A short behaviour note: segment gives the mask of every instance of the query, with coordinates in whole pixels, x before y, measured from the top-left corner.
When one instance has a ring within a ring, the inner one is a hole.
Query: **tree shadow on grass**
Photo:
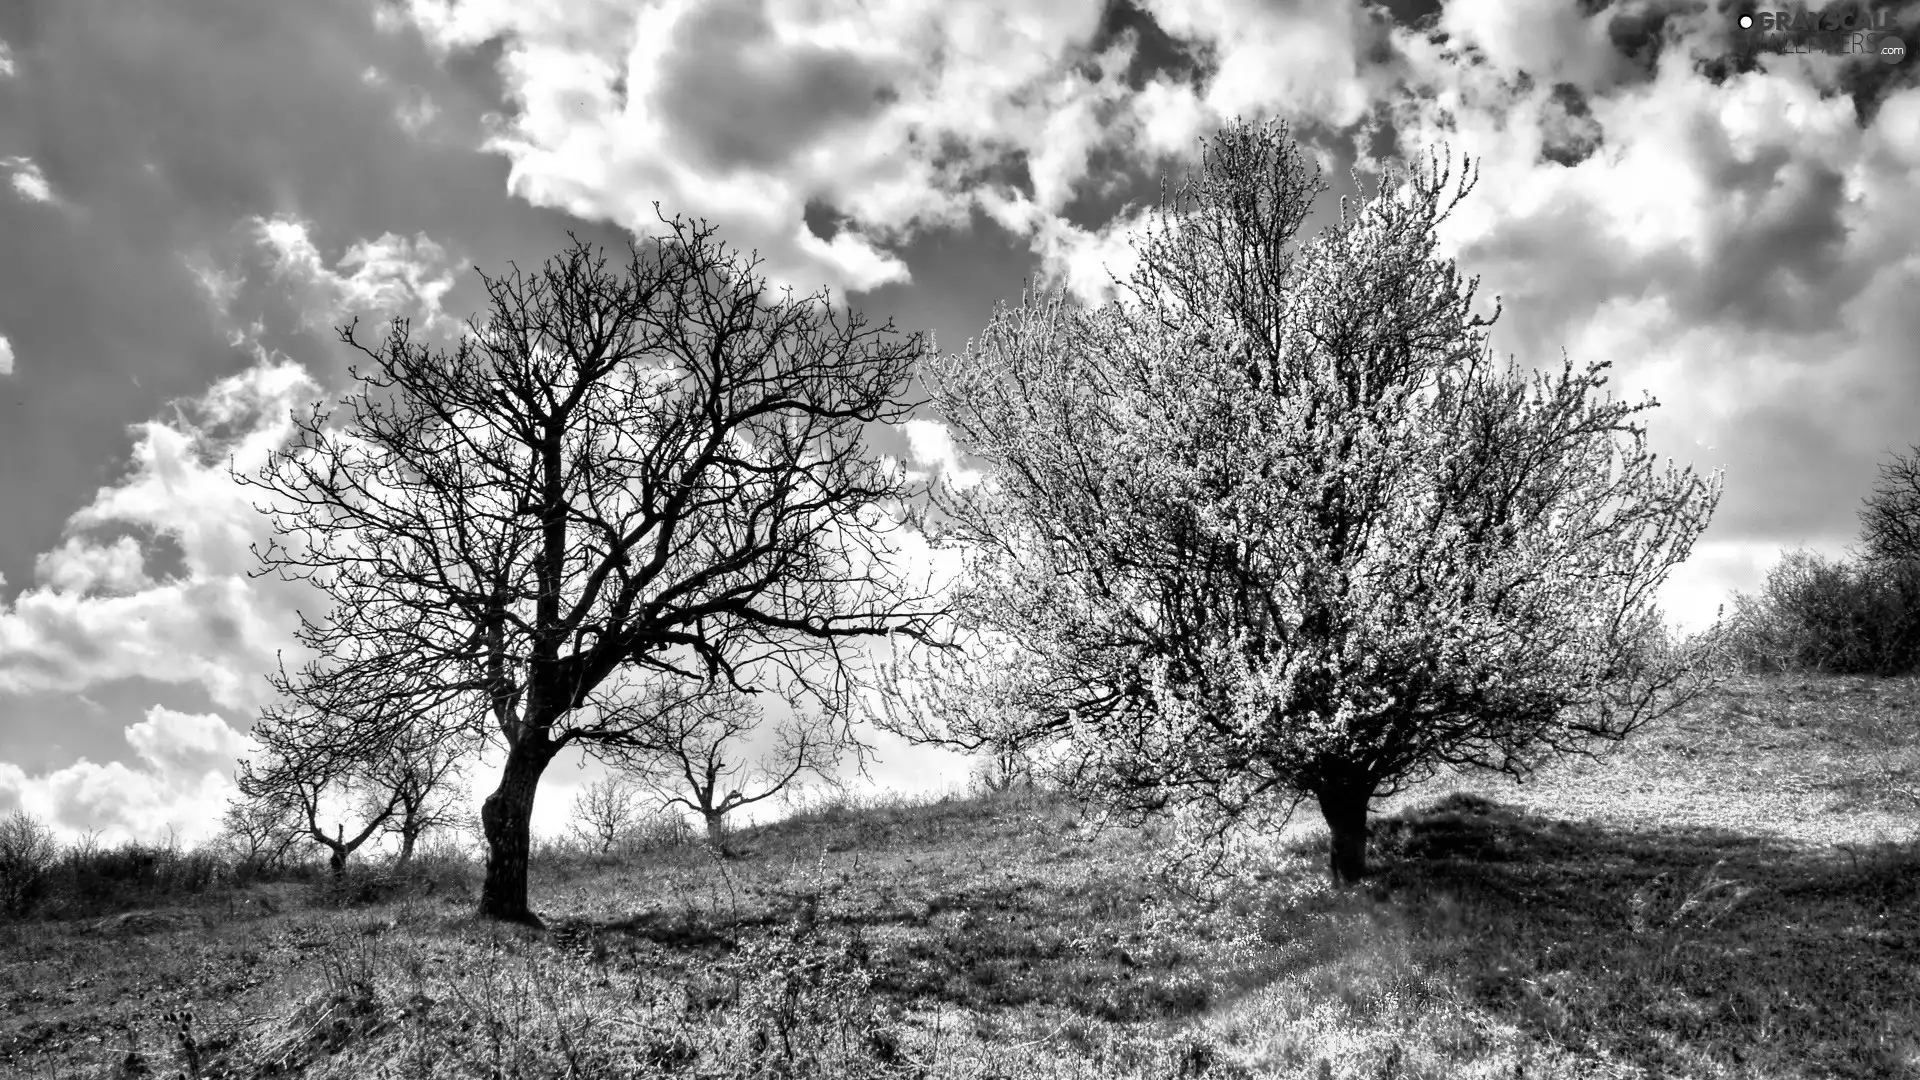
[[[1480,797],[1455,794],[1429,807],[1376,823],[1373,834],[1380,870],[1370,882],[1374,896],[1405,921],[1423,967],[1446,974],[1476,1004],[1534,1034],[1572,1049],[1622,1057],[1664,1074],[1695,1074],[1705,1065],[1748,1075],[1920,1076],[1920,852],[1910,845],[1847,851],[1801,849],[1769,838],[1698,828],[1635,830],[1545,819]]]

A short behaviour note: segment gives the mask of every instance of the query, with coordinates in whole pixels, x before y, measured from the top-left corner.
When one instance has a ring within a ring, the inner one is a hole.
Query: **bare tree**
[[[1880,465],[1878,482],[1859,513],[1862,529],[1858,553],[1866,577],[1887,602],[1882,624],[1871,628],[1881,641],[1878,669],[1885,674],[1905,673],[1920,668],[1920,445],[1915,445],[1905,454],[1896,453]]]
[[[348,325],[340,337],[371,360],[342,425],[320,407],[297,419],[295,441],[251,480],[268,491],[279,539],[261,554],[263,568],[319,585],[334,602],[324,622],[303,621],[301,639],[319,658],[277,679],[276,723],[347,758],[376,754],[395,732],[424,722],[470,755],[483,740],[505,747],[504,772],[481,809],[489,855],[479,910],[493,918],[538,923],[526,902],[530,820],[540,776],[563,747],[617,748],[630,739],[629,716],[599,707],[595,690],[615,672],[634,668],[662,678],[774,686],[833,704],[848,694],[858,666],[847,642],[895,632],[925,637],[933,614],[889,567],[891,516],[912,494],[904,472],[865,453],[864,426],[904,420],[911,404],[897,399],[923,346],[833,307],[827,295],[772,294],[751,259],[714,241],[711,228],[674,219],[653,243],[630,247],[624,273],[578,241],[535,273],[483,278],[492,309],[450,352],[418,340],[404,321],[371,347]]]
[[[1893,453],[1890,460],[1880,464],[1878,482],[1859,513],[1862,528],[1860,546],[1863,559],[1878,563],[1920,563],[1920,445],[1914,445],[1907,454]]]
[[[0,819],[0,914],[19,916],[29,914],[47,892],[52,873],[62,851],[56,833],[44,822],[23,810],[15,809]]]
[[[602,854],[609,852],[622,838],[629,835],[642,818],[642,793],[630,780],[618,775],[610,774],[587,785],[575,798],[572,805],[572,829],[580,838],[597,845]]]
[[[858,750],[844,724],[824,715],[800,710],[775,728],[770,747],[754,758],[744,744],[760,729],[765,712],[751,695],[723,687],[679,688],[644,695],[631,708],[652,718],[617,760],[667,793],[666,805],[677,805],[700,814],[710,846],[723,854],[727,852],[727,814],[791,791],[804,776],[835,784],[834,771],[847,749]]]
[[[328,851],[330,870],[343,876],[349,857],[380,832],[392,832],[400,838],[399,864],[410,862],[415,844],[425,830],[458,821],[463,758],[427,724],[390,731],[385,742],[359,744],[346,753],[340,744],[313,738],[311,729],[287,722],[284,714],[270,709],[252,732],[263,753],[241,762],[238,784],[247,806],[243,813],[264,829],[277,820],[292,819],[297,830]],[[330,836],[322,824],[323,808],[334,810],[333,832]],[[346,818],[352,816],[356,830],[349,834]]]
[[[305,836],[328,852],[329,869],[335,877],[344,876],[349,858],[385,826],[397,811],[399,799],[392,787],[376,782],[364,768],[324,766],[309,758],[291,758],[276,748],[255,761],[242,762],[239,784],[242,795],[253,802],[256,812],[267,817],[283,812],[292,814]],[[330,835],[322,822],[323,807],[333,810],[334,831]],[[355,833],[347,833],[346,807],[354,807]]]
[[[214,840],[214,847],[231,860],[241,872],[252,875],[281,868],[303,835],[303,827],[293,806],[284,800],[267,801],[240,798],[231,800],[221,818],[221,830]]]
[[[404,867],[411,863],[419,839],[429,831],[458,826],[465,820],[465,758],[453,744],[428,738],[417,738],[396,747],[385,756],[377,772],[378,785],[390,791],[397,804],[395,812],[387,821],[386,830],[398,836],[400,845],[395,864]]]
[[[1689,694],[1696,660],[1665,644],[1653,592],[1708,523],[1719,483],[1655,465],[1633,405],[1594,399],[1606,365],[1538,377],[1492,365],[1470,283],[1436,253],[1436,229],[1472,181],[1450,196],[1450,169],[1389,170],[1374,197],[1343,204],[1341,220],[1305,244],[1294,238],[1324,186],[1282,128],[1234,124],[1207,146],[1199,172],[1164,199],[1135,244],[1140,263],[1115,303],[1089,310],[1056,298],[1001,311],[965,353],[928,362],[933,399],[965,448],[988,464],[986,483],[938,493],[944,543],[961,546],[967,567],[954,612],[977,636],[967,655],[902,653],[888,725],[911,736],[975,748],[1008,739],[1061,749],[1061,777],[1138,815],[1176,809],[1215,838],[1235,824],[1273,820],[1314,797],[1330,829],[1329,875],[1341,884],[1365,874],[1369,806],[1447,764],[1473,764],[1523,777],[1549,754],[1622,737]]]

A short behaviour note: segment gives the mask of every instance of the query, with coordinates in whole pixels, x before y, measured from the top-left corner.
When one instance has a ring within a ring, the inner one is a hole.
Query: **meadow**
[[[1047,790],[827,803],[738,835],[731,858],[685,843],[607,858],[549,848],[532,878],[545,931],[485,924],[472,915],[478,868],[442,852],[402,879],[361,867],[342,889],[320,879],[205,888],[182,902],[74,917],[38,916],[0,926],[0,1073],[26,1077],[600,1077],[1229,1078],[1920,1077],[1920,679],[1740,676],[1597,760],[1566,759],[1524,785],[1478,775],[1444,774],[1388,804],[1373,826],[1374,873],[1362,888],[1335,892],[1324,881],[1324,831],[1305,809],[1205,897],[1155,878],[1163,828],[1102,825],[1090,808]]]

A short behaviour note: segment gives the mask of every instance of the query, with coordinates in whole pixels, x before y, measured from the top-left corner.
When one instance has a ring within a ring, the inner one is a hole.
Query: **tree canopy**
[[[1666,644],[1655,589],[1708,524],[1719,482],[1656,463],[1635,416],[1654,406],[1601,399],[1606,362],[1539,375],[1493,363],[1470,283],[1438,251],[1438,227],[1473,184],[1438,161],[1384,172],[1375,196],[1342,202],[1340,219],[1309,241],[1296,238],[1324,184],[1282,126],[1232,125],[1207,146],[1199,172],[1164,197],[1133,245],[1139,262],[1113,303],[1091,308],[1052,294],[1001,307],[966,350],[927,362],[933,402],[965,451],[987,463],[983,484],[937,491],[943,543],[958,548],[966,566],[953,611],[974,645],[965,655],[908,653],[895,673],[889,725],[913,737],[961,745],[1049,746],[1061,780],[1140,814],[1174,808],[1217,831],[1316,799],[1332,830],[1330,870],[1337,882],[1362,875],[1370,802],[1453,763],[1525,775],[1548,755],[1623,736],[1683,698],[1697,659]]]

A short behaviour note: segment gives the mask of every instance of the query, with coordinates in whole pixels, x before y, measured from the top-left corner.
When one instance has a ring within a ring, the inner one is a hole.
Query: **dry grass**
[[[667,849],[638,862],[546,864],[535,889],[546,933],[477,924],[459,888],[345,909],[306,901],[298,888],[116,921],[23,924],[0,930],[0,1066],[24,1076],[925,1077],[1920,1077],[1920,807],[1902,801],[1920,771],[1920,705],[1912,682],[1743,680],[1598,763],[1565,763],[1525,788],[1451,776],[1401,798],[1376,828],[1377,875],[1366,890],[1335,894],[1322,884],[1317,829],[1297,824],[1274,850],[1257,883],[1210,907],[1179,897],[1148,879],[1155,836],[1139,830],[1093,831],[1071,802],[1039,795],[822,808],[743,835],[735,859]]]

